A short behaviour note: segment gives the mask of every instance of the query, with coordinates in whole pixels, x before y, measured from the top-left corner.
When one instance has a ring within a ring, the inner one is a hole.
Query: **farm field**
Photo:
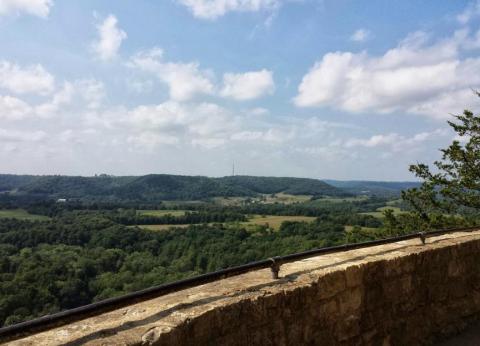
[[[175,224],[177,225],[169,224],[164,224],[160,225],[147,225],[129,226],[130,227],[137,227],[148,230],[153,231],[163,231],[167,230],[171,228],[185,228],[189,226],[188,224]]]
[[[393,210],[394,215],[398,215],[404,213],[399,207],[386,206],[384,207],[378,208],[377,211],[373,212],[368,212],[362,213],[360,214],[366,215],[370,215],[377,218],[383,218],[383,211],[389,209]]]
[[[270,194],[263,194],[256,197],[214,197],[213,199],[214,203],[224,206],[237,206],[241,205],[254,203],[263,204],[275,204],[273,203],[285,204],[302,203],[310,201],[312,197],[311,195],[295,195],[287,194],[280,192],[282,193]]]
[[[254,215],[250,217],[249,221],[237,223],[244,226],[248,229],[258,225],[267,225],[272,229],[278,231],[283,221],[306,222],[311,222],[315,220],[315,217],[301,216],[285,216],[269,215],[265,216],[259,215]],[[163,224],[161,225],[139,225],[140,228],[149,230],[154,231],[162,231],[170,229],[175,227],[184,228],[190,226],[187,224]],[[232,222],[230,223],[226,223],[226,225],[231,224],[236,224],[236,222]]]
[[[300,203],[309,201],[313,197],[310,195],[294,195],[282,193],[276,193],[278,194],[268,195],[263,195],[262,200],[261,202],[266,204],[279,203],[285,204]]]
[[[46,216],[40,215],[36,215],[28,213],[26,210],[22,209],[1,209],[0,212],[0,219],[5,218],[13,218],[22,220],[41,221],[49,220],[50,218]]]
[[[274,230],[278,230],[284,221],[305,222],[311,222],[315,220],[315,217],[303,216],[285,216],[269,215],[265,216],[259,215],[254,215],[249,221],[240,223],[247,226],[262,225],[267,225]]]
[[[370,198],[369,197],[364,195],[359,195],[361,196],[349,197],[325,197],[314,200],[312,203],[321,203],[323,202],[334,203],[353,202],[366,201]]]
[[[137,214],[140,215],[150,216],[159,217],[167,215],[171,215],[176,217],[185,215],[186,210],[137,210]]]

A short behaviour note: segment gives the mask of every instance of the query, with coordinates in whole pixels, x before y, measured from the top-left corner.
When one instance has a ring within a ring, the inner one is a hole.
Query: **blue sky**
[[[221,176],[230,174],[233,160],[238,174],[306,177],[340,179],[413,180],[407,165],[417,162],[429,163],[439,158],[438,149],[447,145],[455,138],[445,121],[465,108],[478,110],[479,102],[470,89],[480,87],[480,2],[464,1],[231,0],[100,1],[96,0],[0,0],[0,173],[11,173],[89,175],[100,173],[120,175],[156,173]]]

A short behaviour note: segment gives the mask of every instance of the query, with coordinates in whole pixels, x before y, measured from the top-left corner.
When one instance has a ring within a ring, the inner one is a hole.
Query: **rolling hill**
[[[187,176],[160,174],[152,174],[143,176],[128,176],[118,177],[105,175],[92,177],[70,176],[28,176],[0,175],[0,191],[7,191],[11,194],[20,195],[28,195],[54,199],[59,198],[76,199],[86,201],[112,202],[117,201],[154,202],[165,200],[196,200],[217,197],[244,196],[256,196],[260,194],[270,194],[282,192],[295,195],[334,196],[345,196],[349,194],[320,180],[303,178],[238,176],[215,178],[200,176]]]

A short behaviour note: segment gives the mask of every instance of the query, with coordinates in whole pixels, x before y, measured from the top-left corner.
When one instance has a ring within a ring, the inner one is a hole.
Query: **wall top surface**
[[[153,329],[157,335],[168,332],[212,310],[226,308],[244,300],[253,300],[269,295],[280,294],[313,284],[329,273],[340,271],[346,271],[346,284],[356,278],[348,276],[349,268],[376,261],[391,261],[398,258],[446,247],[454,247],[459,244],[480,240],[480,230],[472,232],[460,232],[429,238],[424,246],[419,239],[416,239],[356,250],[324,255],[282,265],[279,280],[273,280],[269,269],[259,270],[177,292],[127,307],[34,335],[8,343],[15,346],[38,345],[55,345],[59,344],[74,345],[138,345],[149,342]]]

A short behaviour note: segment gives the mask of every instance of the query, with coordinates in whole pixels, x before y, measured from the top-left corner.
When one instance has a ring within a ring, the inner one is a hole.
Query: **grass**
[[[255,226],[260,225],[268,225],[271,229],[275,230],[279,230],[280,226],[284,221],[305,222],[311,222],[316,219],[315,217],[301,216],[283,216],[269,215],[265,216],[259,215],[254,215],[250,217],[249,221],[243,222],[238,223],[244,226],[248,230],[253,230]],[[153,231],[164,231],[175,227],[184,228],[190,226],[187,224],[181,224],[177,225],[171,224],[164,224],[160,225],[138,225],[140,228]],[[230,223],[225,223],[225,225],[231,224],[235,224],[235,221]]]
[[[0,212],[0,219],[5,218],[13,218],[22,220],[39,221],[45,221],[50,219],[49,217],[41,215],[36,215],[28,213],[26,210],[22,209],[1,209]]]
[[[349,197],[322,197],[311,202],[314,203],[320,203],[324,202],[331,203],[353,202],[364,201],[368,200],[370,198],[368,196],[360,195],[361,196]]]
[[[185,228],[189,226],[188,224],[181,224],[177,225],[169,224],[166,224],[162,225],[138,225],[139,229],[140,228],[152,231],[163,231],[176,227],[181,228]],[[128,226],[131,227],[136,227],[138,226]]]
[[[384,218],[383,211],[389,209],[393,210],[394,215],[398,215],[404,213],[399,207],[386,206],[384,207],[379,208],[374,212],[368,212],[362,213],[360,214],[366,215],[370,215],[377,218]]]
[[[176,217],[185,215],[186,210],[137,210],[137,214],[140,215],[159,217],[164,216],[169,214]]]
[[[274,194],[263,194],[257,197],[214,197],[213,199],[214,203],[219,204],[223,206],[236,206],[243,205],[247,203],[264,204],[275,204],[273,203],[285,204],[302,203],[307,202],[311,200],[312,196],[308,195],[296,195],[286,194],[282,192]]]
[[[311,200],[312,196],[310,195],[296,195],[286,194],[282,192],[280,193],[269,195],[263,195],[263,199],[262,203],[269,204],[278,203],[283,204],[302,203]]]
[[[246,222],[240,223],[247,226],[263,225],[267,225],[274,230],[278,230],[284,221],[305,222],[311,222],[316,219],[315,217],[303,216],[285,216],[269,215],[265,216],[259,215],[254,215],[250,220]]]

